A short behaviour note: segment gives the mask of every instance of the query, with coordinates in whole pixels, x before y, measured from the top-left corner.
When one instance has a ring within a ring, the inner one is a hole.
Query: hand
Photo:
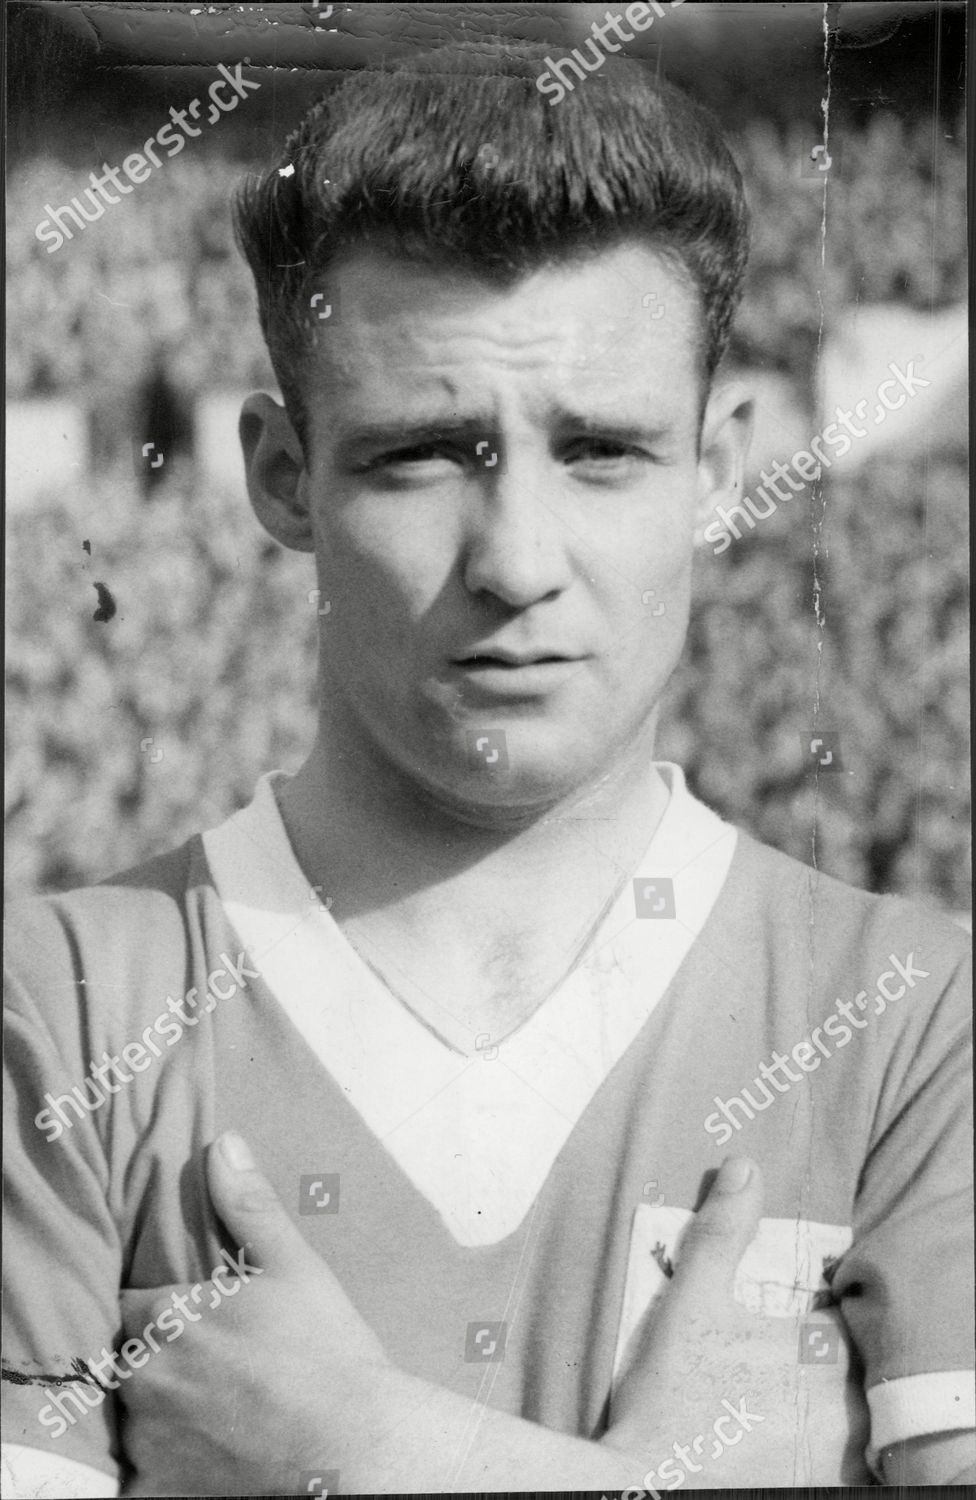
[[[377,1338],[349,1301],[330,1269],[301,1236],[238,1137],[225,1135],[209,1151],[207,1169],[212,1200],[222,1221],[244,1253],[238,1260],[242,1279],[235,1285],[216,1267],[213,1280],[191,1287],[168,1287],[122,1294],[126,1335],[159,1347],[120,1388],[127,1414],[122,1439],[138,1474],[126,1494],[297,1494],[301,1475],[341,1465],[331,1461],[330,1435],[360,1430],[376,1376],[392,1369]],[[147,1327],[158,1324],[158,1331],[146,1337]]]
[[[755,1233],[762,1207],[762,1181],[758,1166],[741,1158],[726,1161],[701,1208],[688,1228],[670,1286],[641,1328],[627,1370],[614,1396],[605,1443],[629,1454],[647,1454],[646,1467],[631,1480],[635,1487],[654,1485],[653,1470],[662,1490],[688,1481],[688,1488],[839,1484],[843,1453],[852,1472],[867,1477],[861,1458],[868,1438],[846,1385],[851,1346],[835,1309],[794,1318],[768,1317],[749,1312],[733,1299],[733,1283],[738,1264]],[[799,1363],[801,1323],[833,1327],[837,1359],[823,1366]]]

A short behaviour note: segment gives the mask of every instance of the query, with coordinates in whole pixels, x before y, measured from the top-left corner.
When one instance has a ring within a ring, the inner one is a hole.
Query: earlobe
[[[736,382],[717,388],[710,396],[704,417],[698,473],[698,499],[695,522],[695,545],[701,545],[710,522],[715,522],[717,506],[731,507],[740,501],[744,490],[746,463],[754,422],[754,399],[742,383]]]
[[[291,550],[309,552],[314,551],[314,536],[309,513],[307,473],[301,444],[284,407],[267,394],[260,393],[248,397],[243,405],[239,422],[239,434],[243,452],[249,498],[258,520],[274,539]]]

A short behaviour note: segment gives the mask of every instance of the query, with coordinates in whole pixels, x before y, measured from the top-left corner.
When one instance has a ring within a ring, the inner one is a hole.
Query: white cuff
[[[873,1472],[877,1473],[880,1452],[894,1443],[921,1436],[976,1427],[976,1379],[972,1370],[931,1372],[882,1382],[866,1391],[871,1420],[871,1438],[866,1460]]]

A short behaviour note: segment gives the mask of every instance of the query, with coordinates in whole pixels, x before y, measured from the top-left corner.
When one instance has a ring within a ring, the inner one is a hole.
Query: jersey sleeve
[[[96,1363],[117,1344],[120,1334],[121,1247],[109,1206],[109,1173],[95,1113],[80,1119],[64,1110],[71,1127],[55,1132],[50,1108],[38,1126],[46,1095],[58,1099],[84,1080],[88,1060],[66,1054],[64,1037],[85,1037],[73,1017],[84,1013],[74,993],[80,981],[71,970],[70,947],[59,932],[66,959],[56,992],[45,996],[46,1004],[71,1018],[59,1045],[30,995],[30,974],[8,972],[5,979],[5,1115],[4,1392],[4,1434],[6,1441],[78,1462],[111,1477],[119,1474],[118,1414],[114,1392],[101,1380]],[[54,936],[43,920],[33,933],[34,945]],[[51,985],[52,957],[50,945],[42,958],[47,985]]]
[[[888,993],[903,992],[889,1010],[905,1009],[879,1094],[870,1149],[862,1171],[856,1202],[853,1246],[840,1262],[832,1288],[861,1353],[872,1428],[867,1462],[877,1473],[879,1451],[905,1439],[967,1428],[976,1424],[972,1367],[974,1346],[972,1144],[971,971],[964,957],[944,962],[939,942],[925,941],[885,983]],[[956,934],[952,932],[952,951],[960,952]]]

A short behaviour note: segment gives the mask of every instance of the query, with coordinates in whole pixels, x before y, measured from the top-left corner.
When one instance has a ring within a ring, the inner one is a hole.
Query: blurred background
[[[254,294],[229,232],[228,198],[242,171],[271,164],[307,106],[350,68],[480,32],[580,46],[609,5],[34,5],[9,5],[7,571],[7,889],[10,894],[87,883],[171,846],[246,802],[263,770],[296,767],[311,745],[317,597],[310,563],[265,539],[247,506],[235,427],[241,397],[254,387],[277,391],[258,331]],[[689,645],[664,707],[661,753],[684,764],[693,788],[719,812],[785,852],[872,891],[909,893],[960,916],[969,906],[967,359],[962,3],[689,4],[660,18],[626,50],[697,94],[718,113],[743,170],[754,219],[754,253],[728,370],[754,379],[761,399],[749,494],[763,465],[788,461],[845,408],[868,402],[867,432],[825,474],[721,551],[701,548]],[[34,228],[89,185],[89,172],[119,164],[216,78],[244,61],[260,87],[52,254]],[[878,424],[873,417],[879,383],[910,364],[929,383]],[[814,773],[809,741],[831,734],[831,769]],[[823,99],[830,99],[827,150],[823,146]]]

